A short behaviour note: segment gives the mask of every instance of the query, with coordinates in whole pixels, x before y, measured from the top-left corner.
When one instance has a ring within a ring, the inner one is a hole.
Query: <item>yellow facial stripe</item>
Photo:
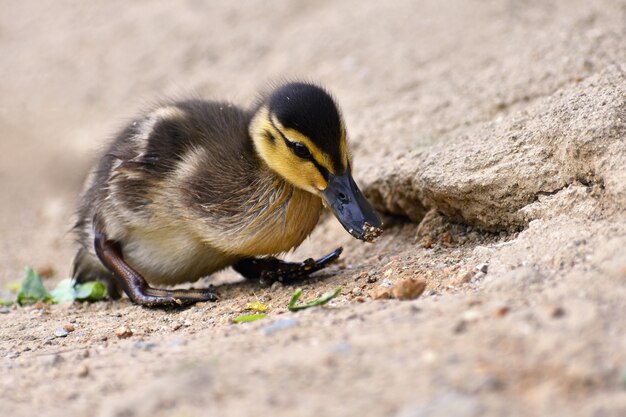
[[[331,158],[326,153],[322,151],[306,136],[294,129],[286,128],[272,115],[272,124],[280,131],[276,133],[282,133],[289,141],[302,143],[307,146],[314,160],[320,165],[330,172],[336,174]]]
[[[339,147],[340,149],[340,154],[342,158],[342,163],[343,167],[347,169],[349,165],[349,154],[347,148],[347,144],[346,131],[344,123],[343,118],[341,118],[341,134]]]
[[[268,165],[272,169],[294,185],[315,194],[326,188],[327,183],[317,167],[311,161],[303,160],[294,154],[281,137],[282,132],[273,124],[269,118],[268,109],[264,108],[259,110],[253,119],[250,126],[250,132],[257,152]]]

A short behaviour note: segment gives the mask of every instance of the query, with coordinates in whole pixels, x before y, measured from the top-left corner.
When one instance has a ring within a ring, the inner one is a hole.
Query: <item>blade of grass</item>
[[[262,319],[266,317],[266,314],[262,313],[261,314],[243,315],[236,317],[232,319],[232,322],[236,324],[250,322],[256,321]]]
[[[302,295],[302,290],[303,289],[299,288],[293,293],[288,306],[288,309],[293,312],[317,306],[323,305],[327,303],[334,298],[338,296],[341,292],[341,287],[337,287],[334,291],[330,291],[324,294],[320,297],[310,301],[300,304],[296,304]]]

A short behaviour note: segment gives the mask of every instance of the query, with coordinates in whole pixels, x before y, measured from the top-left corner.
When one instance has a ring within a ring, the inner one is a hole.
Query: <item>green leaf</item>
[[[74,288],[74,281],[68,278],[61,281],[57,286],[57,287],[50,292],[50,295],[54,303],[68,302],[72,302],[75,298],[76,292]]]
[[[263,313],[259,314],[245,315],[243,315],[236,317],[232,319],[232,322],[238,324],[240,323],[251,322],[259,320],[265,318],[267,315]]]
[[[94,281],[78,284],[72,279],[64,279],[57,286],[50,294],[54,303],[78,301],[98,301],[107,297],[106,287],[102,282]]]
[[[99,301],[104,299],[108,297],[106,286],[102,282],[98,281],[93,281],[75,285],[75,293],[76,291],[75,299],[81,301]]]
[[[43,285],[41,280],[39,274],[30,267],[25,267],[25,275],[17,295],[17,302],[21,305],[27,305],[36,303],[38,301],[50,301],[50,296]]]
[[[262,303],[259,301],[253,301],[255,302],[250,302],[246,304],[246,309],[249,310],[259,312],[263,312],[267,311],[268,307],[266,304]]]
[[[302,290],[303,289],[299,288],[293,293],[289,303],[288,308],[291,311],[297,311],[308,308],[325,304],[334,298],[338,296],[341,292],[341,286],[332,291],[328,292],[324,294],[320,297],[316,299],[300,304],[296,304],[300,298],[302,294]]]

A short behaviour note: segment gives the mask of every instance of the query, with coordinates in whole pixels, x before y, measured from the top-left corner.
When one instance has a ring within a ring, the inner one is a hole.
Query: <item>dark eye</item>
[[[300,157],[306,159],[311,157],[311,155],[309,149],[303,144],[298,142],[294,142],[292,146],[295,154]]]

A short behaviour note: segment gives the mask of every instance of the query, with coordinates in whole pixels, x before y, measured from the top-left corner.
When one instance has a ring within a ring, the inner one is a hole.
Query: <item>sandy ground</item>
[[[82,179],[108,138],[141,108],[161,97],[217,97],[248,105],[269,81],[300,76],[326,85],[342,105],[354,149],[356,178],[385,217],[387,232],[374,246],[352,240],[331,217],[326,217],[312,236],[291,258],[317,256],[344,245],[342,261],[303,285],[306,298],[342,286],[343,294],[326,307],[293,314],[286,309],[292,287],[264,288],[249,282],[219,286],[220,301],[176,311],[155,311],[120,302],[1,308],[0,313],[0,415],[193,416],[295,415],[300,416],[625,416],[626,404],[626,1],[398,1],[391,5],[373,1],[284,1],[218,2],[116,1],[103,2],[51,1],[6,2],[0,15],[0,194],[0,285],[20,280],[25,264],[54,272],[44,283],[50,288],[67,275],[75,247],[69,232]],[[373,291],[408,278],[426,280],[427,292],[413,301],[372,300]],[[268,319],[236,326],[230,322],[254,299],[271,306]],[[65,337],[54,337],[55,329],[68,324],[76,329]],[[133,336],[119,339],[115,329],[128,326]]]

